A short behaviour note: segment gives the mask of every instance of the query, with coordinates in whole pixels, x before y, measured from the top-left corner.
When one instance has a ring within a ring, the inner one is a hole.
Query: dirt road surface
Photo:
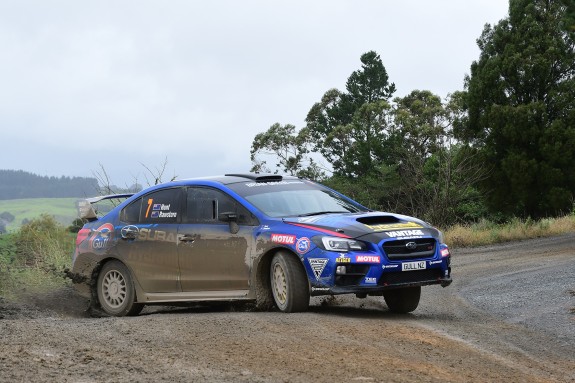
[[[575,382],[575,269],[575,234],[453,252],[453,285],[444,289],[438,286],[424,287],[420,306],[413,314],[404,315],[390,314],[381,298],[371,297],[362,300],[351,296],[312,299],[312,305],[307,313],[252,312],[242,307],[147,307],[140,316],[131,318],[93,318],[86,313],[87,304],[68,288],[16,304],[0,301],[0,382],[386,382]]]

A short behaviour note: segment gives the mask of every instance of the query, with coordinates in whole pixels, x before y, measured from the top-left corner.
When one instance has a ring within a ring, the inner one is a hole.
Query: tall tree
[[[486,175],[484,167],[476,162],[478,155],[473,150],[458,143],[454,136],[454,130],[464,118],[463,94],[459,92],[451,94],[444,104],[440,98],[429,91],[414,90],[404,97],[395,99],[394,116],[394,136],[392,140],[395,160],[399,181],[395,190],[396,210],[422,217],[438,225],[447,225],[462,219],[474,219],[473,212],[461,211],[460,206],[467,204],[477,198],[477,193],[473,186]]]
[[[273,155],[277,161],[274,172],[282,171],[291,175],[295,175],[316,180],[323,179],[324,173],[316,162],[309,155],[309,139],[307,129],[301,129],[298,133],[295,126],[290,124],[282,125],[275,122],[267,131],[257,134],[253,140],[250,153],[253,166],[250,171],[259,172],[272,172],[265,160],[261,159],[261,155]]]
[[[493,209],[509,214],[538,217],[572,211],[575,185],[575,41],[564,22],[567,8],[561,0],[510,0],[509,17],[492,27],[487,25],[477,42],[481,52],[479,60],[472,63],[470,75],[466,81],[469,122],[467,130],[462,131],[464,137],[477,147],[482,148],[486,163],[492,164],[494,169],[484,185],[485,189],[491,191],[488,200]]]
[[[390,106],[388,101],[395,91],[395,85],[389,82],[388,75],[379,55],[371,50],[360,57],[362,68],[352,73],[346,83],[346,93],[335,89],[328,90],[319,102],[313,105],[306,118],[307,127],[310,137],[313,141],[313,150],[320,152],[333,167],[335,174],[346,176],[362,176],[375,169],[380,156],[386,152],[380,146],[386,141],[382,138],[387,134]]]

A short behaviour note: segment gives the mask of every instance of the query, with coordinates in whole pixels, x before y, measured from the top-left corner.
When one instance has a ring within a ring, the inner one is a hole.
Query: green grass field
[[[34,199],[0,200],[0,213],[8,212],[16,218],[5,227],[9,233],[19,229],[24,219],[31,220],[39,217],[43,214],[47,214],[52,216],[60,223],[65,226],[70,225],[74,219],[78,217],[75,203],[78,198],[38,198]]]

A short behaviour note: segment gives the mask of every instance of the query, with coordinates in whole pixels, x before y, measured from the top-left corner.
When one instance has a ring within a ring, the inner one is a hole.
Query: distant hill
[[[28,199],[22,199],[0,200],[0,235],[4,232],[12,232],[17,230],[26,222],[39,217],[43,214],[51,215],[61,224],[68,227],[74,219],[78,217],[76,206],[77,198],[42,198],[34,199],[30,198]]]
[[[98,182],[96,178],[81,177],[55,177],[41,176],[20,170],[0,170],[0,200],[22,199],[33,198],[76,198],[96,195],[98,188]]]

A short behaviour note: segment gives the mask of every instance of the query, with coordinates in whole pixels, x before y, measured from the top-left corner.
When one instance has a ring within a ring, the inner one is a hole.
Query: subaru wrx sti
[[[247,301],[264,308],[276,307],[283,312],[306,311],[311,296],[346,294],[354,294],[359,298],[382,296],[391,311],[405,313],[415,310],[419,304],[421,287],[427,285],[448,286],[451,282],[450,252],[439,230],[416,218],[392,213],[372,211],[338,192],[314,182],[296,177],[265,174],[230,174],[224,176],[176,181],[157,185],[133,195],[116,195],[90,199],[80,203],[81,217],[89,221],[78,233],[73,261],[72,273],[76,288],[111,316],[137,315],[144,305],[184,302]],[[127,198],[101,218],[92,204],[104,198]]]

